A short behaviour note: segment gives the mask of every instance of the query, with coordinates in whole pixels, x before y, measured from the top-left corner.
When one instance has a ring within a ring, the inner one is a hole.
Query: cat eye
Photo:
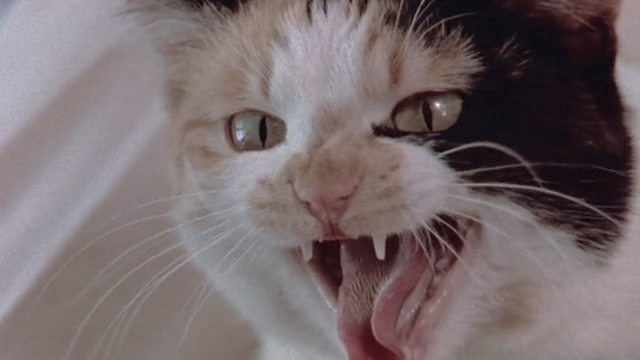
[[[460,95],[452,92],[446,93],[436,93],[414,96],[400,103],[394,112],[392,119],[396,129],[403,132],[412,133],[443,132],[447,130],[453,126],[458,120],[462,112],[463,100]]]
[[[234,115],[229,121],[229,132],[232,144],[238,151],[258,151],[270,149],[284,141],[286,137],[286,124],[281,120],[259,112],[252,111],[248,111]]]

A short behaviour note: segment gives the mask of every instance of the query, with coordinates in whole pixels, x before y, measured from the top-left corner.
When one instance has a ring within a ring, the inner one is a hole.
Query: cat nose
[[[357,182],[352,181],[350,182],[340,182],[316,184],[312,186],[307,186],[296,190],[299,199],[306,204],[312,215],[320,221],[323,227],[325,237],[341,237],[345,234],[340,230],[339,223],[347,209],[349,201],[355,190]]]

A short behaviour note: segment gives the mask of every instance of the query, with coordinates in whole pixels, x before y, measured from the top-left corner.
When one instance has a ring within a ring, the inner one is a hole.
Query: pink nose
[[[299,199],[306,203],[311,213],[320,221],[324,228],[325,236],[330,237],[339,237],[344,235],[339,227],[339,223],[347,209],[349,200],[353,194],[357,183],[341,183],[317,184],[296,190]]]

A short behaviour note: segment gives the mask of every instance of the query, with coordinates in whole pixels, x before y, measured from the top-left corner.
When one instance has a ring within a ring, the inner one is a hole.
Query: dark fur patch
[[[435,0],[428,11],[419,16],[417,32],[440,22],[446,30],[460,29],[473,40],[475,50],[481,55],[485,71],[476,75],[473,91],[466,95],[464,110],[458,123],[447,132],[436,137],[425,136],[423,143],[430,144],[438,153],[476,142],[491,142],[514,150],[530,162],[542,182],[538,182],[524,166],[519,166],[513,158],[493,149],[474,148],[451,154],[445,159],[455,170],[468,172],[463,178],[474,186],[473,191],[508,197],[530,209],[543,221],[577,233],[577,245],[589,251],[607,253],[620,237],[621,227],[628,212],[631,188],[632,152],[630,136],[625,126],[623,108],[614,76],[616,39],[606,18],[592,18],[581,28],[565,28],[554,22],[534,21],[491,0]],[[398,17],[401,28],[407,31],[421,1],[406,1],[406,10]],[[569,196],[599,209],[605,216],[565,197],[535,190],[541,186],[545,189]],[[482,183],[499,183],[531,187],[524,189],[489,186],[483,188]],[[506,169],[469,172],[473,170],[512,165]],[[397,137],[404,134],[381,133],[378,129],[378,135]],[[425,46],[434,39],[426,37]]]
[[[224,8],[229,10],[233,12],[237,11],[242,5],[251,0],[180,0],[196,9],[200,9],[205,6],[209,6],[213,5],[219,8]]]

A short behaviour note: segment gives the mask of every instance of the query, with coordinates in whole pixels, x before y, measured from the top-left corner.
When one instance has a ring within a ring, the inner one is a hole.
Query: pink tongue
[[[367,241],[352,240],[345,241],[341,247],[341,263],[343,278],[338,297],[338,325],[340,335],[349,355],[349,360],[402,360],[397,326],[399,313],[405,300],[411,293],[427,268],[421,251],[411,251],[411,245],[403,241],[397,254],[388,257],[385,261],[378,260],[371,243]],[[378,296],[383,287],[393,275],[392,283],[386,286],[384,293]]]

